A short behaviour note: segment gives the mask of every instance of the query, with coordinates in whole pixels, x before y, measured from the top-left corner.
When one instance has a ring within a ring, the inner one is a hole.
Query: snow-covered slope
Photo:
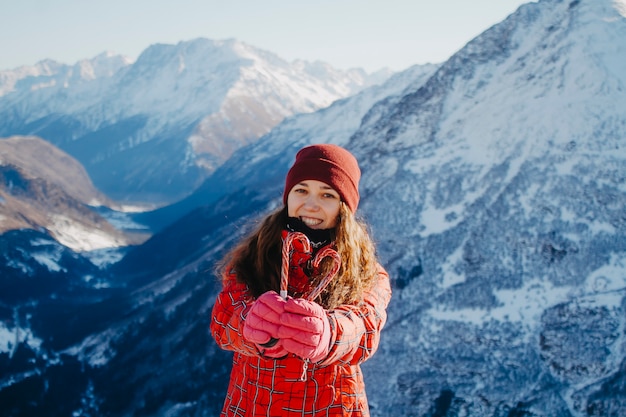
[[[23,66],[12,70],[0,71],[0,97],[13,93],[25,96],[36,90],[54,88],[69,88],[93,80],[110,78],[120,69],[131,64],[132,60],[126,57],[109,52],[105,52],[89,60],[82,60],[71,66],[59,63],[50,59],[42,61],[33,66]]]
[[[448,401],[447,411],[470,415],[495,415],[507,409],[539,415],[604,415],[624,413],[624,393],[618,382],[625,364],[626,227],[626,149],[626,23],[622,3],[607,0],[547,1],[524,5],[514,15],[479,36],[445,63],[429,81],[390,107],[382,102],[349,143],[367,167],[363,180],[363,209],[374,226],[381,252],[395,276],[397,288],[379,358],[368,365],[368,371],[376,375],[378,416],[391,406],[401,415],[428,413],[437,404]]]
[[[77,161],[44,140],[34,137],[16,137],[0,140],[0,234],[10,230],[29,229],[45,231],[63,245],[80,252],[127,246],[144,241],[145,237],[133,237],[118,230],[92,208],[102,206],[116,207],[114,203],[94,187],[84,169]]]
[[[171,202],[187,194],[239,147],[251,143],[289,115],[317,110],[372,84],[383,80],[390,74],[385,71],[370,75],[361,70],[339,71],[323,63],[287,62],[272,54],[235,40],[217,41],[198,39],[173,45],[156,44],[146,49],[133,64],[123,57],[107,54],[69,66],[49,61],[0,73],[0,136],[35,134],[55,144],[82,162],[97,186],[113,198],[137,202]]]

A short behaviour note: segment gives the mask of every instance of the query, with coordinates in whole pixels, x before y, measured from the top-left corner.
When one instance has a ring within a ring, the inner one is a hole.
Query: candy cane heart
[[[317,253],[313,260],[313,266],[318,269],[321,263],[324,258],[332,258],[332,266],[314,289],[307,295],[306,299],[313,302],[323,291],[337,274],[341,265],[341,258],[337,251],[328,246],[326,246]]]
[[[286,300],[288,296],[289,274],[289,269],[291,261],[291,257],[294,248],[293,243],[297,240],[301,242],[304,251],[310,253],[311,251],[311,245],[310,241],[306,235],[300,232],[289,232],[282,241],[282,251],[281,256],[282,260],[281,271],[280,294],[281,297]],[[268,348],[275,346],[279,339],[271,338],[270,341],[263,345]]]

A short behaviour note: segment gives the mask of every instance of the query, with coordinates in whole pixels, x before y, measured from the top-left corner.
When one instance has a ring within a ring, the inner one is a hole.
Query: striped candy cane
[[[294,241],[298,240],[302,243],[304,251],[311,252],[311,246],[310,241],[305,234],[298,232],[289,232],[284,239],[282,243],[282,251],[281,256],[282,260],[281,269],[280,296],[286,300],[288,296],[288,286],[289,280],[288,275]],[[279,340],[275,338],[271,338],[269,342],[264,345],[265,348],[273,347]]]
[[[312,301],[320,295],[334,277],[335,277],[339,270],[341,265],[341,259],[338,252],[328,246],[326,246],[317,253],[313,260],[313,267],[318,268],[324,258],[330,257],[332,260],[332,267],[328,270],[326,274],[314,289],[307,295],[306,300]],[[307,372],[310,360],[308,359],[304,359],[302,367],[302,373],[299,379],[301,381],[306,381],[307,377]]]
[[[304,251],[311,252],[311,245],[309,239],[302,232],[289,232],[282,243],[282,261],[281,276],[280,295],[283,299],[287,299],[288,291],[288,275],[292,252],[293,250],[293,242],[298,240],[303,244]]]
[[[326,246],[318,252],[313,260],[313,267],[318,268],[324,258],[328,257],[332,259],[332,266],[316,287],[307,295],[306,300],[312,301],[317,298],[337,274],[341,265],[341,258],[338,253],[338,252],[328,246]]]

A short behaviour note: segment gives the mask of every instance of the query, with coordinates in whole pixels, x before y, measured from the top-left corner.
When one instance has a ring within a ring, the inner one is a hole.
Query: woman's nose
[[[319,204],[316,197],[312,196],[308,196],[305,201],[305,205],[308,209],[312,210],[317,209],[319,208]]]

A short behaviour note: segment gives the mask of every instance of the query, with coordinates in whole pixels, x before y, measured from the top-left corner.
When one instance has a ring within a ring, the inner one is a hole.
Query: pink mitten
[[[317,303],[300,298],[298,299],[289,298],[285,303],[284,310],[280,317],[281,325],[279,328],[278,335],[282,342],[283,347],[288,351],[297,355],[304,359],[308,359],[313,362],[317,362],[325,358],[328,354],[330,347],[331,332],[328,317],[325,310]]]
[[[281,314],[284,310],[285,302],[275,291],[268,291],[257,298],[253,303],[245,319],[243,327],[243,337],[248,341],[260,345],[267,343],[273,338],[277,337]]]

